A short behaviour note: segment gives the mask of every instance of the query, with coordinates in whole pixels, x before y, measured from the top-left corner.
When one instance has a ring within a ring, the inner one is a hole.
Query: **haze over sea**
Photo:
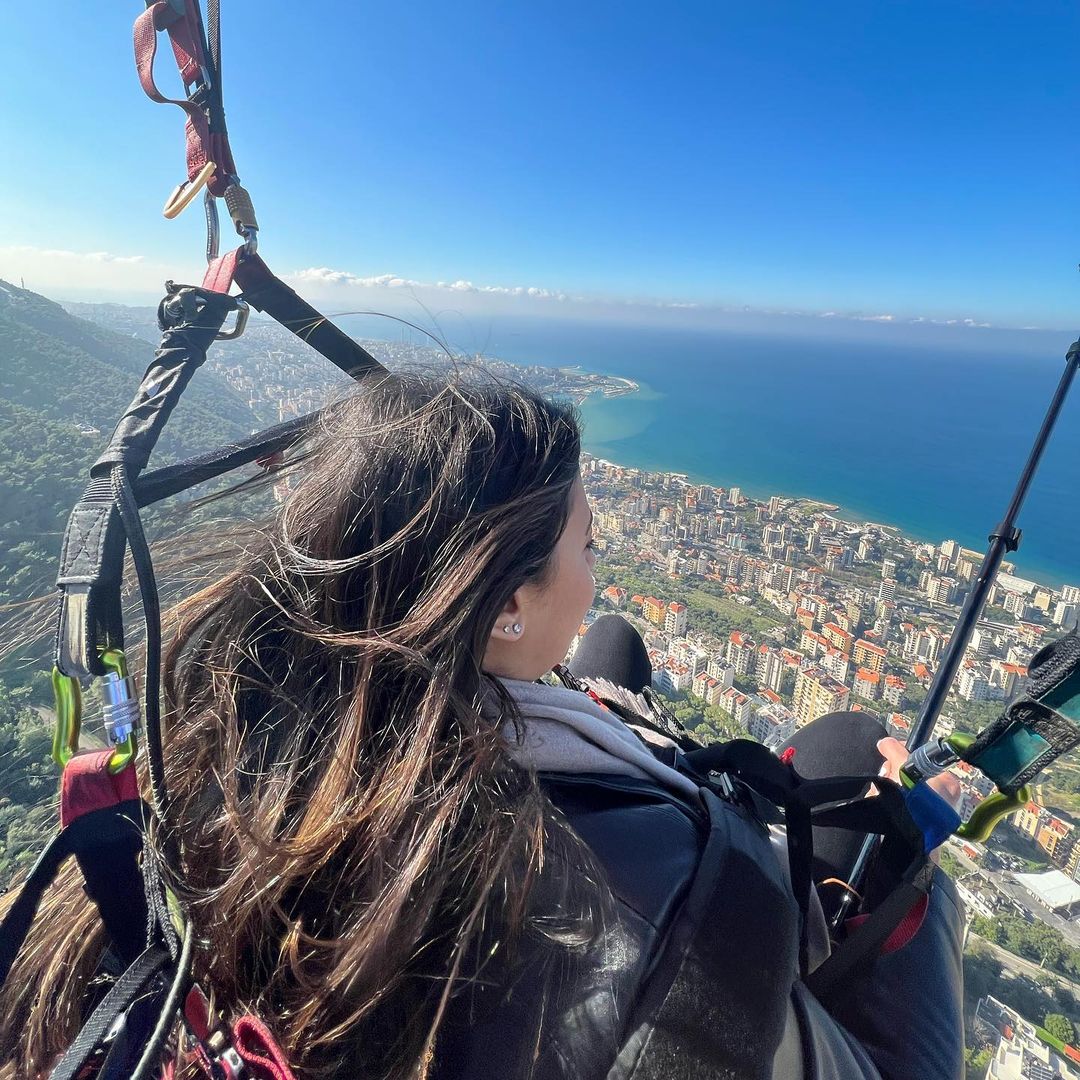
[[[583,408],[586,449],[627,466],[687,473],[693,480],[741,488],[755,498],[784,493],[840,504],[843,516],[898,526],[906,534],[935,543],[951,537],[982,552],[990,529],[1001,518],[1060,375],[1071,336],[1066,332],[1009,332],[969,327],[896,327],[804,319],[791,321],[790,335],[717,329],[681,330],[546,321],[492,324],[484,352],[519,364],[571,365],[640,382],[641,393],[619,398],[590,397]],[[1056,585],[1080,582],[1080,389],[1078,385],[1063,411],[1018,522],[1024,533],[1016,571]]]

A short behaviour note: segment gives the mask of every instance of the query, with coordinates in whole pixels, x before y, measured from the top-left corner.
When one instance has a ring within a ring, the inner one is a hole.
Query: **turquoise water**
[[[726,486],[737,484],[753,496],[800,495],[840,504],[847,515],[896,525],[912,536],[933,541],[953,538],[982,551],[989,531],[1002,516],[1062,370],[1066,339],[1036,356],[866,342],[805,341],[724,333],[682,333],[551,326],[499,340],[491,352],[512,361],[572,363],[641,381],[642,393],[612,400],[594,396],[583,407],[586,448],[628,466],[676,471]],[[1078,385],[1063,411],[1019,521],[1025,535],[1015,559],[1019,571],[1056,584],[1080,582],[1080,389]]]
[[[640,381],[642,393],[616,399],[590,398],[583,407],[586,449],[622,464],[687,473],[693,478],[726,486],[737,484],[753,496],[798,495],[840,504],[846,516],[896,525],[913,537],[936,542],[949,538],[984,551],[987,535],[1003,514],[1064,365],[1070,335],[957,329],[953,331],[856,325],[839,329],[857,340],[830,340],[821,328],[826,319],[789,324],[790,334],[674,330],[568,322],[504,322],[485,326],[484,341],[459,343],[519,364],[575,365]],[[1015,561],[1019,572],[1055,584],[1080,583],[1080,388],[1077,384],[1064,409],[1019,521],[1025,535]]]

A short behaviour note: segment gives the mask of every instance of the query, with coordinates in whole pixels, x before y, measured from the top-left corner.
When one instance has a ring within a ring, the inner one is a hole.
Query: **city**
[[[936,544],[913,540],[887,524],[846,520],[838,505],[778,495],[760,501],[733,487],[695,483],[682,473],[645,473],[585,453],[582,468],[598,547],[597,597],[577,638],[600,613],[616,610],[638,627],[649,649],[655,689],[666,697],[678,717],[704,740],[749,737],[774,748],[819,715],[850,708],[875,712],[899,739],[907,737],[983,555],[948,539]],[[996,964],[996,975],[970,1004],[969,1041],[993,1056],[993,1078],[1026,1077],[1034,1065],[1056,1069],[1046,1075],[1072,1076],[1068,1040],[1046,1033],[1044,1002],[1017,1010],[1007,990],[1039,986],[1065,996],[1062,1013],[1079,1023],[1080,965],[1080,819],[1080,770],[1062,761],[1042,781],[1031,804],[1000,826],[987,845],[949,841],[942,858],[968,908],[969,963]],[[937,732],[980,730],[1020,691],[1033,653],[1074,624],[1080,604],[1080,585],[1054,587],[1021,577],[1004,563],[946,704]],[[254,320],[244,337],[208,360],[263,424],[310,413],[349,384],[320,357],[278,326]],[[481,357],[453,363],[581,403],[591,392],[612,396],[636,391],[634,382],[572,368],[524,367]],[[405,341],[364,341],[376,357],[393,370],[445,370],[449,359],[439,348]],[[70,305],[70,309],[126,334],[155,340],[152,310],[106,305]],[[981,775],[959,766],[964,818],[993,788]],[[969,991],[979,985],[968,970]]]
[[[738,489],[692,483],[682,474],[643,472],[585,454],[583,468],[599,553],[597,601],[576,639],[601,612],[618,610],[640,630],[649,649],[655,688],[670,699],[678,716],[705,738],[750,737],[773,748],[820,715],[844,709],[871,709],[900,740],[907,736],[983,555],[948,539],[937,545],[910,540],[886,525],[845,521],[832,506],[779,496],[758,502]],[[1036,790],[1036,799],[1000,827],[987,845],[950,840],[942,857],[966,905],[970,940],[978,961],[998,964],[993,991],[1018,983],[1048,986],[1075,1006],[1076,972],[1063,963],[1080,944],[1080,830],[1070,814],[1073,767],[1061,762]],[[978,731],[1021,691],[1029,659],[1040,646],[1076,623],[1080,586],[1055,588],[1022,578],[1004,563],[952,689],[937,732]],[[1024,1017],[991,995],[975,999],[969,1039],[994,1077],[1080,1076],[1067,1017],[1058,1038],[1036,1023],[1055,1013]],[[964,817],[994,789],[987,779],[962,763],[954,769],[962,788]]]

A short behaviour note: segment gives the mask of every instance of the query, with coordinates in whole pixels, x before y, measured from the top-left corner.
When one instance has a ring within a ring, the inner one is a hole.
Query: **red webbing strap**
[[[929,896],[925,894],[918,898],[912,907],[880,947],[879,955],[886,955],[902,948],[910,942],[921,927],[927,913],[929,904]],[[869,918],[869,914],[855,916],[845,921],[844,926],[852,932]]]
[[[185,0],[185,13],[177,19],[175,9],[165,0],[159,0],[138,16],[134,23],[133,36],[136,65],[141,85],[148,97],[155,102],[173,104],[183,109],[187,115],[186,140],[188,180],[192,181],[208,161],[214,161],[216,168],[207,185],[212,194],[221,197],[236,171],[227,134],[223,132],[210,132],[208,118],[203,108],[186,99],[169,99],[159,91],[153,78],[153,67],[156,54],[158,31],[168,32],[181,77],[186,87],[209,74],[201,39],[201,30],[193,0]]]
[[[248,1015],[240,1018],[233,1027],[234,1045],[240,1056],[256,1076],[270,1080],[296,1080],[282,1052],[266,1026],[256,1017]]]
[[[110,773],[107,766],[113,755],[112,749],[73,756],[64,768],[61,780],[60,807],[61,828],[66,827],[84,814],[139,798],[138,783],[134,766],[130,764],[117,774]]]
[[[205,1076],[212,1078],[223,1075],[231,1080],[236,1074],[233,1067],[236,1061],[223,1052],[223,1041],[232,1048],[248,1070],[245,1074],[256,1080],[296,1080],[283,1053],[266,1025],[256,1017],[249,1015],[242,1016],[229,1031],[223,1026],[214,1027],[211,1022],[210,1007],[206,996],[199,986],[194,985],[185,999],[183,1011],[185,1025],[196,1041],[195,1056],[191,1063],[201,1069]],[[164,1080],[172,1080],[174,1074],[169,1066],[163,1075]]]
[[[202,288],[211,291],[225,293],[229,292],[234,276],[239,255],[244,250],[243,246],[216,257],[207,267],[202,284]]]

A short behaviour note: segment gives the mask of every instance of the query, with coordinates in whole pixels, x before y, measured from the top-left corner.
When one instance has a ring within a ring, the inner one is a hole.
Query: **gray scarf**
[[[587,695],[567,688],[504,678],[500,681],[519,708],[523,721],[520,734],[510,721],[503,728],[511,755],[518,764],[538,771],[626,775],[651,780],[696,804],[699,798],[698,784],[657,759],[643,742],[619,716],[600,705]],[[650,742],[663,738],[650,734]]]

